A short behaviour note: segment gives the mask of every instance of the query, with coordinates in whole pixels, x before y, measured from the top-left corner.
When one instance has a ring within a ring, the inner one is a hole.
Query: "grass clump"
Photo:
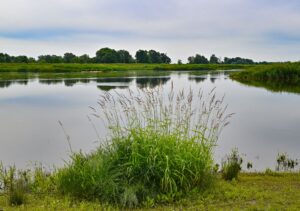
[[[222,163],[222,177],[226,180],[230,180],[237,179],[238,177],[239,172],[242,170],[242,166],[243,160],[241,156],[239,154],[237,149],[233,149],[230,155],[227,155],[225,160]]]
[[[9,205],[20,205],[24,203],[25,203],[26,197],[26,192],[28,191],[29,185],[29,181],[27,175],[27,171],[17,171],[15,166],[11,166],[10,168],[6,169],[5,170],[2,164],[0,164],[0,190],[2,190],[7,197]]]
[[[54,193],[55,188],[54,181],[54,174],[47,173],[41,166],[36,166],[32,169],[23,170],[19,170],[14,166],[4,167],[0,162],[0,195],[2,194],[6,195],[7,203],[12,206],[16,206],[24,204],[27,202],[28,195],[33,194],[45,194]]]
[[[223,104],[223,100],[217,100],[213,90],[209,95],[204,97],[201,91],[195,94],[192,90],[175,93],[172,85],[170,93],[163,93],[161,89],[145,89],[129,90],[127,94],[113,93],[105,93],[99,101],[101,111],[99,117],[103,118],[110,131],[110,136],[106,143],[90,154],[76,153],[72,155],[71,162],[58,172],[57,177],[58,188],[62,193],[82,199],[97,200],[111,203],[126,207],[134,207],[144,205],[150,206],[158,202],[170,202],[180,198],[192,190],[198,188],[204,188],[212,182],[214,165],[213,158],[213,151],[221,129],[225,126],[230,115],[225,115],[226,108]]]

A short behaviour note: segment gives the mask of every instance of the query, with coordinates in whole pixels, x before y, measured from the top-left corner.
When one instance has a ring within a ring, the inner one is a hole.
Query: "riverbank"
[[[145,76],[162,75],[166,75],[170,74],[170,71],[191,71],[195,74],[202,74],[208,71],[219,70],[244,69],[250,67],[247,65],[220,65],[214,64],[184,64],[180,65],[176,64],[47,64],[31,63],[27,64],[15,63],[2,63],[0,66],[0,80],[32,79],[33,78],[51,79],[72,78],[88,78],[111,77]]]
[[[235,80],[241,83],[246,85],[253,86],[266,89],[273,92],[283,92],[296,93],[300,93],[300,62],[296,63],[283,63],[264,65],[254,66],[247,69],[243,71],[235,72],[230,74],[231,79]]]
[[[235,72],[231,74],[231,78],[242,82],[259,81],[288,82],[293,83],[300,82],[300,62],[296,62],[294,63],[277,63],[265,65],[259,65],[250,67],[243,71]]]
[[[196,192],[176,202],[172,203],[161,204],[154,207],[145,208],[136,210],[178,210],[182,209],[187,210],[268,210],[300,210],[300,177],[299,173],[275,173],[271,174],[247,173],[242,173],[239,177],[239,179],[231,182],[227,182],[219,178],[216,181],[215,186],[203,193]],[[49,193],[42,194],[32,194],[28,196],[27,203],[18,207],[12,207],[7,205],[6,196],[0,194],[0,209],[7,210],[104,210],[116,210],[119,208],[97,202],[79,201],[75,201],[68,197]]]
[[[38,63],[30,63],[26,64],[22,63],[0,63],[0,73],[7,72],[32,72],[36,73],[47,72],[55,73],[78,72],[85,72],[104,71],[102,72],[111,71],[135,71],[158,70],[220,70],[239,69],[243,69],[250,65],[242,65],[220,64],[135,64],[137,63],[131,64],[72,64],[60,63],[56,64]]]

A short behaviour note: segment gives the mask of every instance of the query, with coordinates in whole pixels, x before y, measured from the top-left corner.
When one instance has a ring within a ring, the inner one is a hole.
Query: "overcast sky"
[[[266,60],[273,61],[300,60],[300,0],[0,0],[0,52],[5,52],[14,55],[24,54],[35,57],[42,54],[62,54],[66,52],[72,52],[79,55],[86,53],[93,56],[98,48],[109,47],[117,49],[128,49],[133,55],[137,49],[153,49],[168,53],[175,63],[179,58],[185,61],[188,56],[198,53],[208,56],[214,53],[218,56],[227,57],[239,56],[252,58],[258,61]]]

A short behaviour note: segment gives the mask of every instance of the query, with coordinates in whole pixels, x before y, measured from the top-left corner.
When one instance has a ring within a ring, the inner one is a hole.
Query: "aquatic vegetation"
[[[251,162],[247,162],[247,169],[249,170],[253,168],[253,163]]]
[[[200,91],[196,93],[192,90],[175,93],[172,86],[171,91],[167,94],[162,92],[161,88],[153,89],[138,89],[138,95],[129,90],[129,95],[105,93],[98,102],[103,115],[99,116],[95,108],[95,116],[102,117],[111,132],[107,142],[101,146],[94,152],[90,154],[77,153],[73,154],[71,162],[58,171],[57,178],[58,190],[65,194],[82,199],[97,200],[120,205],[126,207],[133,207],[156,202],[171,202],[182,197],[194,189],[205,189],[213,180],[213,151],[222,128],[227,125],[231,114],[226,114],[226,108],[223,104],[223,99],[217,99],[213,90],[207,97]]]
[[[237,179],[238,177],[239,172],[242,170],[242,166],[243,160],[239,153],[237,149],[233,149],[231,153],[232,154],[227,155],[225,159],[222,163],[222,168],[221,173],[222,171],[222,177],[226,180],[230,180]]]
[[[278,153],[277,158],[277,163],[276,170],[279,171],[289,171],[294,170],[297,165],[299,164],[297,159],[293,159],[289,158],[288,154],[286,153]]]

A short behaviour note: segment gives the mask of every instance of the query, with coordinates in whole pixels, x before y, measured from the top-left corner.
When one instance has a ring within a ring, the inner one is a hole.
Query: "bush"
[[[238,177],[238,175],[242,168],[242,164],[243,160],[239,154],[237,149],[233,149],[230,155],[227,155],[226,158],[222,163],[222,177],[226,180],[233,180],[234,178],[237,179]]]
[[[217,100],[212,91],[205,101],[200,91],[195,101],[193,91],[186,92],[182,91],[175,95],[172,87],[170,93],[164,96],[161,89],[150,90],[146,89],[138,89],[135,95],[131,89],[127,95],[119,94],[113,95],[107,92],[99,101],[102,116],[111,132],[108,141],[91,154],[76,153],[72,155],[71,160],[65,167],[59,170],[57,177],[58,187],[61,192],[73,196],[91,200],[95,199],[116,204],[127,207],[132,207],[144,204],[159,202],[169,202],[177,199],[195,188],[203,188],[210,184],[214,167],[212,152],[221,129],[227,124],[227,120],[231,115],[224,115],[226,108],[221,100]]]

